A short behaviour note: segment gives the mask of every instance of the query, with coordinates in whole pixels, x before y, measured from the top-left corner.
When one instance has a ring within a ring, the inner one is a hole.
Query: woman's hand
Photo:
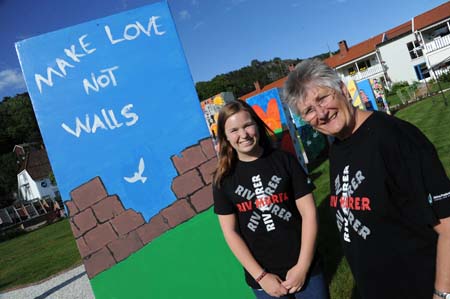
[[[307,271],[300,266],[296,265],[293,267],[287,272],[286,279],[282,284],[288,291],[290,293],[294,293],[300,290],[303,286],[306,277]]]
[[[282,281],[280,277],[276,275],[271,273],[267,273],[259,282],[260,286],[262,287],[265,292],[272,296],[279,297],[287,294],[288,290],[282,285]]]

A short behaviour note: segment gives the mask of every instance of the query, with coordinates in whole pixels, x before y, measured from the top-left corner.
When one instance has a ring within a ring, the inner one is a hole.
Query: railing
[[[442,75],[446,73],[450,72],[450,67],[445,67],[447,68],[443,68],[434,70],[434,72],[437,78],[438,76],[438,78]]]
[[[437,38],[432,41],[425,44],[425,48],[428,54],[429,53],[445,47],[450,46],[450,35],[448,35],[441,37]]]
[[[383,72],[383,68],[381,64],[377,64],[377,65],[372,66],[364,70],[360,70],[360,71],[352,75],[347,76],[346,78],[349,78],[355,81],[360,81],[371,77],[377,74],[379,74]]]

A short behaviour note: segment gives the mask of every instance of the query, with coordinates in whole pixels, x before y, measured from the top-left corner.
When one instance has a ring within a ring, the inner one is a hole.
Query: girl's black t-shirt
[[[285,152],[278,150],[266,150],[262,156],[254,161],[248,162],[238,161],[234,170],[231,174],[224,178],[220,187],[213,186],[214,204],[214,213],[221,215],[236,214],[241,236],[256,260],[267,272],[276,274],[284,279],[288,270],[296,264],[299,256],[301,241],[301,217],[294,201],[313,191],[314,186],[301,167],[295,157]],[[260,288],[259,284],[245,271],[247,284],[253,288]]]

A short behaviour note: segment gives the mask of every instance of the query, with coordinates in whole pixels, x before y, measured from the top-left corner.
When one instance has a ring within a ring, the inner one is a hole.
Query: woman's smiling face
[[[328,87],[312,86],[305,96],[304,100],[297,103],[297,107],[303,117],[307,116],[313,110],[313,117],[307,120],[308,123],[318,131],[326,135],[334,136],[340,139],[344,139],[350,136],[354,130],[355,126],[354,112],[353,108],[348,100],[348,92],[345,86],[342,86],[341,90],[337,91]]]

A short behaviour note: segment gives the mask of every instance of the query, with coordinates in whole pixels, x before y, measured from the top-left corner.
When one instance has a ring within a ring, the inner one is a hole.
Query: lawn
[[[37,230],[7,241],[0,243],[0,263],[1,267],[0,276],[0,291],[14,287],[39,281],[64,270],[75,266],[81,264],[81,260],[70,226],[69,221],[65,219]]]
[[[443,98],[441,94],[428,98],[418,103],[403,109],[397,112],[395,116],[408,121],[416,125],[428,138],[435,146],[446,171],[447,175],[450,175],[450,91],[445,93],[445,95],[449,106],[445,106]]]

